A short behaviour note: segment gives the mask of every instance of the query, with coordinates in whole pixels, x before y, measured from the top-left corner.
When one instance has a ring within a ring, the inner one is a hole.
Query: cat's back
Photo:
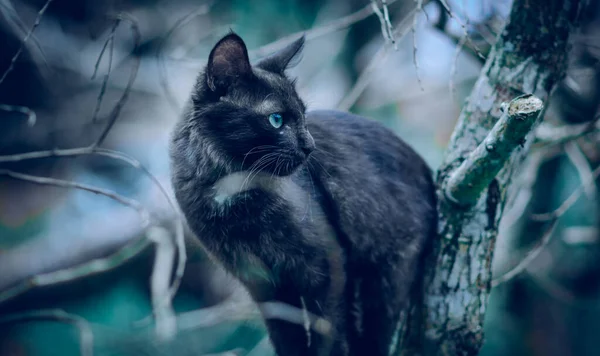
[[[431,170],[422,157],[405,142],[390,130],[376,121],[344,112],[329,110],[307,112],[307,126],[315,140],[316,148],[312,158],[315,162],[311,165],[323,183],[324,189],[337,207],[337,219],[340,225],[347,229],[347,234],[359,236],[364,233],[376,236],[396,236],[397,238],[414,233],[424,238],[433,234],[436,228],[435,188]]]
[[[412,185],[425,188],[432,184],[431,171],[424,159],[398,136],[379,122],[360,116],[344,112],[332,110],[320,110],[307,112],[307,125],[316,142],[317,150],[316,154],[321,162],[332,166],[337,162],[341,164],[350,164],[350,167],[362,170],[373,169],[370,173],[382,177],[393,177]]]

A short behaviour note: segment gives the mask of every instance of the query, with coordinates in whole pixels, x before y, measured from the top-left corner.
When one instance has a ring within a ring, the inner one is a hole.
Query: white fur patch
[[[228,175],[219,179],[213,186],[215,193],[214,199],[218,204],[222,204],[237,194],[239,194],[252,189],[259,188],[267,190],[274,190],[280,183],[281,178],[272,176],[271,174],[259,173],[247,171],[240,171]]]

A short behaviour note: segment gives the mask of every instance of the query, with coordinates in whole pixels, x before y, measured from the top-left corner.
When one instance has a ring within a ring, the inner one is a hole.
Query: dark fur
[[[230,34],[219,41],[211,53],[206,70],[200,75],[185,114],[174,131],[171,148],[174,187],[177,198],[191,228],[209,252],[244,284],[257,302],[277,301],[303,308],[332,322],[333,330],[327,337],[311,331],[310,340],[303,326],[278,319],[266,319],[270,336],[278,355],[386,355],[401,311],[406,304],[426,243],[436,230],[435,194],[430,169],[412,149],[380,124],[351,114],[332,111],[305,112],[305,107],[284,71],[292,59],[301,52],[303,38],[254,66],[250,65],[244,43],[236,34]],[[239,171],[252,169],[262,172],[261,184],[231,196],[218,194],[215,185],[222,178]],[[284,127],[275,129],[268,123],[265,100],[276,103],[285,120]]]

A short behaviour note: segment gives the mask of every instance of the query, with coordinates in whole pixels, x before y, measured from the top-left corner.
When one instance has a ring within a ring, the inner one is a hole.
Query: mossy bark
[[[402,355],[477,355],[484,339],[483,325],[492,281],[491,266],[496,238],[507,188],[513,172],[519,165],[528,150],[531,139],[519,142],[514,149],[508,151],[501,169],[483,190],[474,190],[477,196],[467,197],[468,205],[461,205],[448,200],[443,188],[452,174],[485,139],[502,115],[501,104],[524,94],[533,94],[545,104],[551,91],[564,75],[567,62],[568,40],[583,6],[583,0],[515,0],[507,23],[493,48],[460,116],[442,164],[437,173],[439,221],[438,235],[426,264],[422,305],[416,307],[404,338]]]

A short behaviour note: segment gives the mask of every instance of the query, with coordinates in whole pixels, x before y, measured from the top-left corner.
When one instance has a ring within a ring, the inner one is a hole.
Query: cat
[[[276,353],[281,356],[308,355],[387,355],[402,312],[406,307],[428,243],[436,231],[436,198],[432,172],[424,160],[403,141],[380,123],[348,113],[329,110],[308,112],[286,70],[300,54],[304,45],[304,36],[252,66],[243,38],[232,32],[217,42],[210,53],[206,67],[199,75],[183,114],[173,130],[170,147],[173,185],[176,197],[188,224],[209,254],[244,285],[263,314],[268,333]],[[285,314],[288,310],[271,301],[295,307],[295,320],[283,316],[273,317],[274,310]]]

